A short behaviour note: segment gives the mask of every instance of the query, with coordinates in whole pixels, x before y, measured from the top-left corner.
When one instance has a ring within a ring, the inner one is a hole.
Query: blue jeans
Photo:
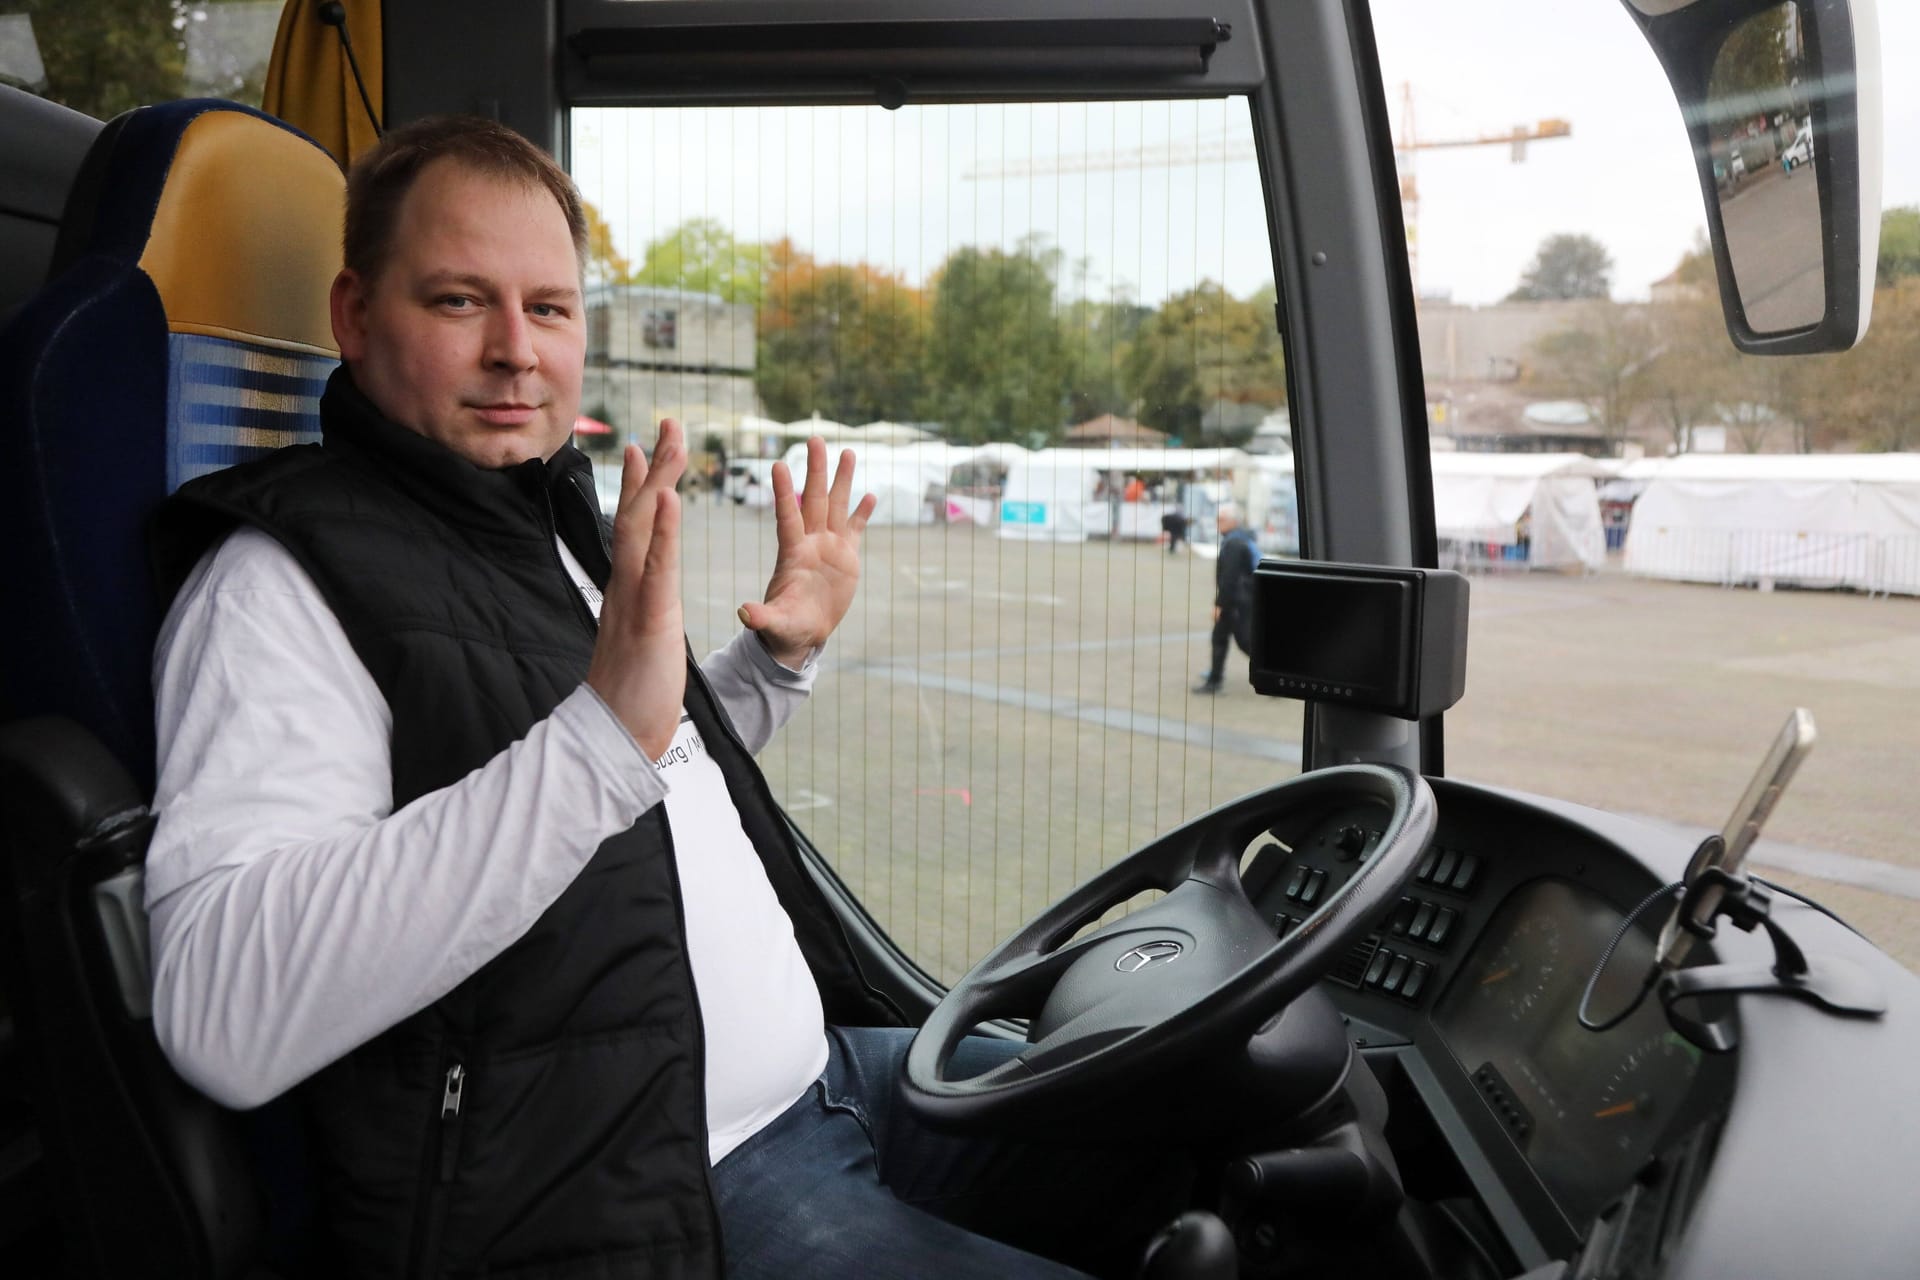
[[[1184,1209],[1192,1172],[1186,1158],[1095,1138],[1085,1145],[944,1134],[922,1127],[898,1102],[898,1086],[911,1029],[829,1027],[829,1062],[821,1078],[789,1109],[720,1162],[713,1172],[730,1280],[922,1280],[1084,1279],[1082,1267],[1131,1276],[1150,1236]],[[1023,1044],[971,1037],[956,1050],[950,1075],[968,1077],[1016,1055]]]

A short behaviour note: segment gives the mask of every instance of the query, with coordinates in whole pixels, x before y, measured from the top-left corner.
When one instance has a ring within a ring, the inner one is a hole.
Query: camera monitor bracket
[[[1251,682],[1256,692],[1378,712],[1412,721],[1449,709],[1464,693],[1468,604],[1467,580],[1458,573],[1440,570],[1268,559],[1259,564],[1252,579]]]

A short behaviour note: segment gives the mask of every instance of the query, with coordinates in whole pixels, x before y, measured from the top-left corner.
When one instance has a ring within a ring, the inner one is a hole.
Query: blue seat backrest
[[[162,498],[188,478],[318,436],[317,398],[337,359],[328,318],[327,292],[340,264],[343,176],[328,153],[291,127],[235,103],[193,100],[137,109],[103,129],[81,169],[63,217],[50,280],[0,332],[0,541],[9,565],[0,638],[0,718],[63,713],[93,732],[149,793],[154,779],[150,657],[159,618],[145,542],[146,523]]]

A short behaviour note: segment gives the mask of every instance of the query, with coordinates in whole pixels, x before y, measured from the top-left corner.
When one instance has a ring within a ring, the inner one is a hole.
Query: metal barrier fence
[[[1530,544],[1525,542],[1502,543],[1485,541],[1442,538],[1439,542],[1439,568],[1470,574],[1527,572],[1531,567]]]
[[[1720,529],[1634,525],[1627,538],[1618,568],[1635,576],[1736,586],[1790,586],[1852,589],[1875,595],[1920,595],[1920,536],[1746,529]]]

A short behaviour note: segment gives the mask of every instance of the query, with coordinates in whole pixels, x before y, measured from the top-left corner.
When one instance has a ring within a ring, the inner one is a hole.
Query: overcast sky
[[[919,283],[958,244],[1011,246],[1035,232],[1087,270],[1062,274],[1067,293],[1124,294],[1152,304],[1202,278],[1223,281],[1242,296],[1272,276],[1244,102],[809,110],[581,111],[575,121],[575,170],[583,189],[611,220],[619,247],[637,260],[647,241],[689,216],[714,217],[743,240],[788,237],[823,261],[870,262]],[[1493,302],[1511,290],[1542,238],[1560,231],[1595,235],[1614,256],[1614,295],[1645,298],[1649,284],[1669,272],[1704,224],[1700,192],[1677,107],[1660,69],[1618,0],[1373,0],[1388,106],[1398,132],[1404,84],[1411,83],[1420,138],[1478,137],[1553,117],[1571,122],[1571,137],[1532,145],[1518,165],[1504,146],[1418,152],[1420,287],[1465,302]],[[1920,0],[1881,0],[1879,19],[1885,80],[1884,205],[1920,204],[1920,78],[1903,71],[1920,64]],[[1201,164],[1165,165],[1165,148],[1214,157]],[[1006,172],[1033,160],[1039,176]]]
[[[1504,147],[1418,154],[1423,289],[1450,288],[1459,301],[1492,301],[1509,291],[1543,235],[1576,230],[1598,237],[1615,256],[1615,296],[1645,297],[1648,284],[1669,272],[1704,221],[1700,191],[1675,102],[1659,65],[1617,0],[1373,0],[1384,77],[1397,121],[1403,81],[1413,82],[1419,134],[1428,138],[1476,136],[1555,116],[1572,122],[1571,138],[1529,147],[1525,163],[1512,164]],[[1881,0],[1879,7],[1884,78],[1884,205],[1920,204],[1920,57],[1920,2]]]

